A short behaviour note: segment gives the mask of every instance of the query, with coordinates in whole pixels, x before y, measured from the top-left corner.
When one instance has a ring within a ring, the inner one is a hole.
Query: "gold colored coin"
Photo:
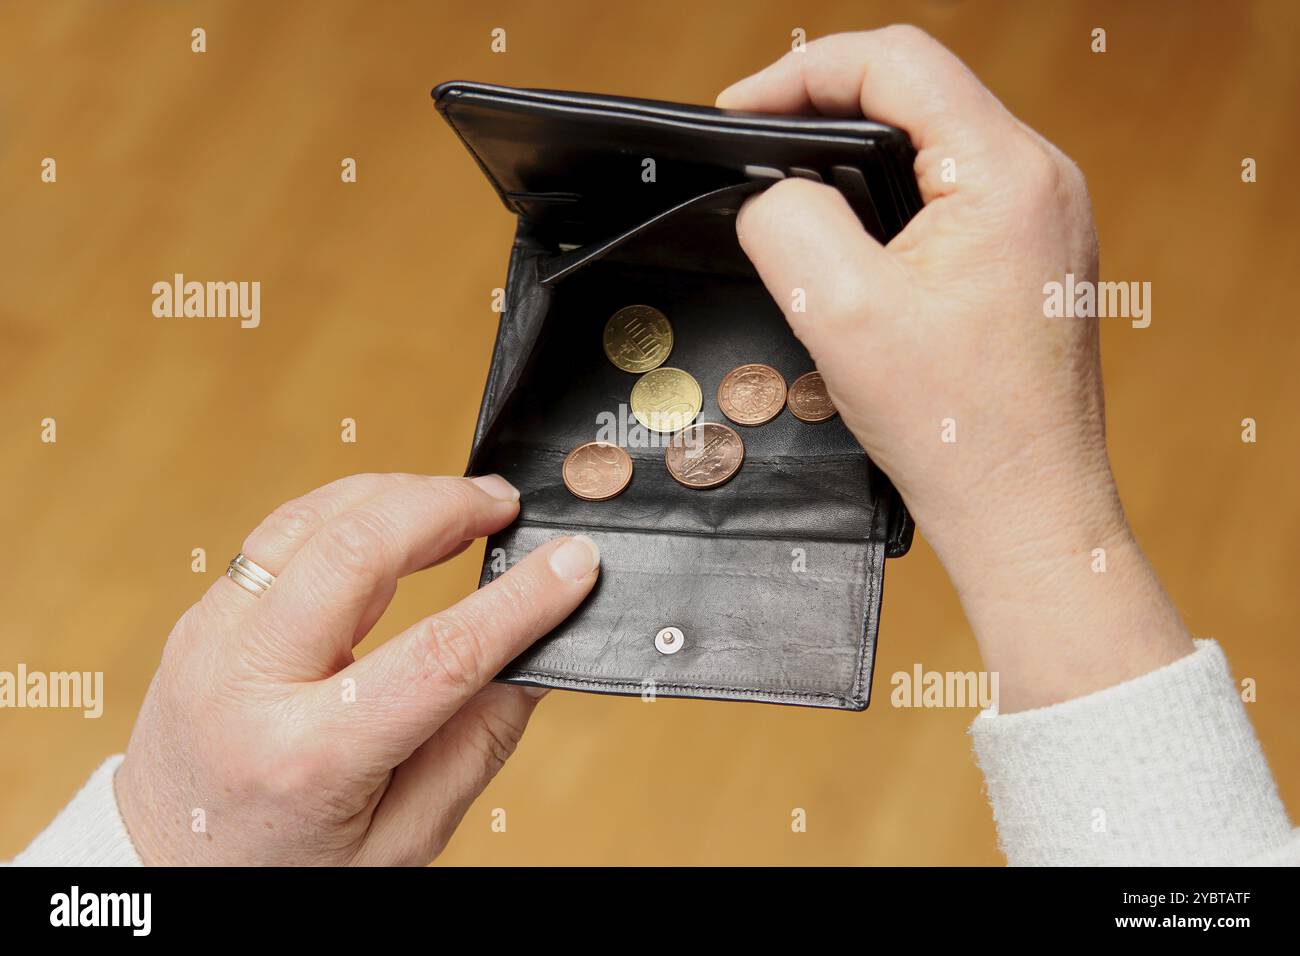
[[[820,373],[814,371],[799,377],[789,388],[787,403],[792,414],[803,421],[813,423],[827,420],[837,414]]]
[[[665,450],[665,464],[671,476],[684,486],[694,489],[714,488],[729,480],[739,470],[744,458],[744,444],[738,433],[729,427],[718,423],[704,422],[690,427],[675,436]]]
[[[786,401],[787,390],[783,377],[773,368],[763,364],[748,364],[737,367],[726,374],[719,386],[717,397],[719,408],[729,419],[738,424],[750,426],[761,425],[775,418],[784,406]]]
[[[693,377],[681,369],[665,367],[652,370],[638,379],[632,390],[630,400],[632,412],[637,421],[650,430],[658,432],[675,432],[689,425],[699,413],[702,406],[702,391]]]
[[[631,305],[618,310],[606,323],[603,336],[604,351],[614,365],[627,372],[642,373],[655,369],[666,360],[673,347],[673,329],[667,318],[658,310],[646,305]]]
[[[622,447],[604,442],[594,441],[578,446],[565,459],[562,469],[563,481],[570,492],[577,497],[591,501],[603,501],[613,498],[626,489],[632,477],[633,463],[628,453]]]

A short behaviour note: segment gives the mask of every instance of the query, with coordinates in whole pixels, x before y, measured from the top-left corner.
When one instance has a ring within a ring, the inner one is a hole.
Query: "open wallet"
[[[598,436],[602,414],[624,417],[637,376],[613,365],[601,345],[605,322],[624,305],[643,304],[660,310],[672,323],[673,342],[668,364],[694,375],[704,395],[697,421],[727,423],[716,402],[721,377],[743,363],[766,363],[790,382],[815,368],[735,239],[735,214],[746,198],[787,176],[807,177],[838,188],[871,234],[885,243],[921,208],[910,140],[902,130],[864,120],[752,114],[629,98],[448,82],[432,91],[437,108],[470,152],[517,221],[502,311],[467,474],[499,473],[521,491],[520,518],[488,541],[480,586],[551,538],[575,532],[590,535],[602,553],[600,580],[581,608],[502,671],[501,681],[602,693],[740,700],[859,710],[868,705],[886,558],[906,553],[914,527],[899,495],[837,416],[814,424],[795,418],[787,408],[761,427],[741,427],[745,460],[732,479],[713,489],[684,488],[666,470],[663,447],[627,447],[634,469],[627,489],[611,500],[588,501],[569,493],[561,473],[567,453]]]

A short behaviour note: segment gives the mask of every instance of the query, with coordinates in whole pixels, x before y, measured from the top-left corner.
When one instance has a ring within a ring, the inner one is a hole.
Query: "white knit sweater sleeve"
[[[17,866],[137,866],[141,863],[119,812],[114,789],[114,776],[124,756],[115,755],[104,762],[56,818],[12,863]]]
[[[1111,688],[1045,708],[1005,715],[986,710],[971,725],[975,754],[986,780],[1003,851],[1012,865],[1163,865],[1300,864],[1300,836],[1294,833],[1222,651],[1215,641],[1199,640],[1193,653],[1165,667]]]

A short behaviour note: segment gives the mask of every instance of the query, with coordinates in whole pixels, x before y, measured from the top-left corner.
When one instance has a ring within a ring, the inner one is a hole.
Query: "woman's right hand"
[[[885,247],[871,238],[837,190],[799,178],[787,179],[746,202],[737,221],[739,239],[795,333],[810,351],[847,426],[894,482],[958,588],[989,669],[1000,672],[1003,711],[1048,704],[1137,676],[1191,651],[1191,641],[1128,530],[1106,452],[1097,319],[1044,317],[1044,283],[1097,280],[1097,248],[1088,192],[1079,168],[1045,139],[1015,119],[954,55],[915,27],[891,28],[819,39],[721,93],[719,107],[767,112],[863,115],[908,130],[918,151],[915,170],[926,207]],[[1107,572],[1095,572],[1094,548],[1106,551]],[[795,289],[804,289],[805,311],[794,311]]]

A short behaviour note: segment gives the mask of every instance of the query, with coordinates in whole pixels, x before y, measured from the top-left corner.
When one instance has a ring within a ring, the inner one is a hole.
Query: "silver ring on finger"
[[[232,559],[226,571],[226,575],[233,581],[256,596],[260,596],[268,590],[275,581],[275,576],[240,553]]]

